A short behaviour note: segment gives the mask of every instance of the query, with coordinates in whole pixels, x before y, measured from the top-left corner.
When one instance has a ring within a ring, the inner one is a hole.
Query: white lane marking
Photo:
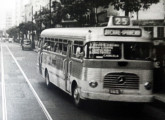
[[[16,64],[20,70],[25,79],[28,84],[30,88],[37,100],[39,104],[46,116],[48,120],[53,120],[49,113],[44,105],[36,92],[30,82],[28,78],[24,72],[19,64],[14,56],[10,50],[6,44],[6,46],[10,54],[14,60]]]
[[[6,97],[5,86],[4,73],[4,65],[3,58],[3,54],[2,43],[1,45],[1,77],[2,91],[2,108],[3,116],[3,120],[7,120],[7,112],[6,101]]]

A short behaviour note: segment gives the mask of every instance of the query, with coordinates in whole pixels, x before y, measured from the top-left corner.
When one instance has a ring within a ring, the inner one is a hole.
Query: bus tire
[[[49,79],[49,75],[46,71],[45,77],[45,81],[47,88],[51,89],[49,88],[51,88],[51,83]]]
[[[82,108],[83,102],[83,101],[80,97],[80,93],[78,89],[78,86],[75,86],[73,90],[73,101],[76,107],[78,108]]]

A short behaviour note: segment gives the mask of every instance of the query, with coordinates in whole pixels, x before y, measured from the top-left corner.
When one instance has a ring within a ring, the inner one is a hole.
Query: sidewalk
[[[38,53],[38,46],[39,45],[35,44],[35,49],[32,50],[37,53]]]

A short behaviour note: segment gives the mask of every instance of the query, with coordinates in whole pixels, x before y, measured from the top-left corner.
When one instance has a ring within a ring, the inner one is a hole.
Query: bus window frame
[[[84,53],[84,42],[83,41],[75,40],[74,42],[73,40],[72,51],[72,55],[71,56],[75,58],[79,58],[80,60],[80,57],[77,57],[76,52],[78,47],[82,48],[81,49],[81,51],[80,49],[81,53]],[[76,42],[77,42],[77,43],[76,44]]]
[[[64,39],[63,39],[62,46],[62,53],[63,55],[67,55],[68,47],[68,40]],[[66,47],[66,52],[65,50]],[[64,49],[64,47],[65,47],[65,48]]]
[[[50,41],[50,51],[52,51],[53,53],[54,49],[54,45],[55,43],[54,38],[51,38]]]

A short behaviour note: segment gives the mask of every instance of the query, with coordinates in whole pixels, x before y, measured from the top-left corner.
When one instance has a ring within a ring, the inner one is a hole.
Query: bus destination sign
[[[117,16],[113,17],[113,25],[117,25],[120,26],[118,25],[122,26],[126,26],[130,25],[130,21],[129,17],[121,16]]]
[[[127,28],[105,28],[104,31],[104,35],[107,36],[125,36],[136,37],[140,37],[142,33],[141,29]]]

